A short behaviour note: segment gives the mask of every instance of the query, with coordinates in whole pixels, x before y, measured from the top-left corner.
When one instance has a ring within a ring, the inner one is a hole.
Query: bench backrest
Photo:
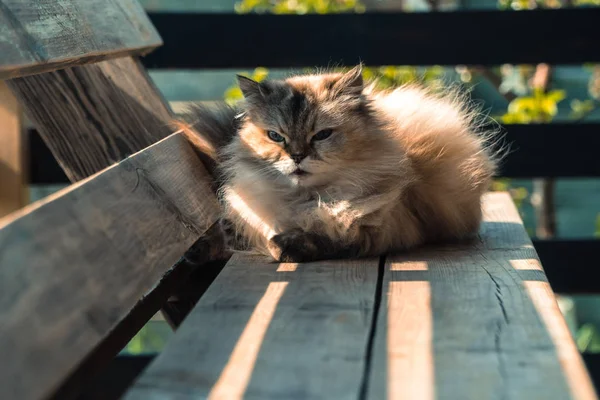
[[[136,0],[101,2],[90,0],[75,0],[51,2],[4,0],[0,2],[0,79],[12,78],[7,84],[32,120],[63,169],[75,185],[44,200],[0,220],[0,346],[4,353],[0,366],[0,399],[38,399],[71,395],[79,382],[111,359],[164,303],[195,265],[181,256],[201,237],[213,233],[219,210],[206,171],[187,141],[176,134],[169,137],[171,112],[137,60],[128,56],[145,53],[161,44],[161,39]],[[106,59],[98,64],[81,65]]]

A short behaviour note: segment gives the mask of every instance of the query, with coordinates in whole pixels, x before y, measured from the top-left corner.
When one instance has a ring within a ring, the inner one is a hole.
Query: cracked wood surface
[[[61,68],[130,55],[143,54],[162,44],[161,38],[136,0],[60,0],[44,1],[22,0],[0,0],[0,80],[55,70]]]
[[[507,194],[488,194],[484,201],[484,221],[478,241],[472,246],[448,246],[422,250],[388,258],[385,264],[383,280],[383,295],[375,332],[368,398],[447,399],[596,399],[593,386],[559,309],[537,256],[525,232],[516,209]]]
[[[166,399],[235,399],[239,398],[274,399],[342,399],[355,400],[361,388],[377,283],[378,259],[332,261],[298,264],[279,264],[263,257],[235,255],[230,261],[180,327],[175,337],[136,383],[125,398],[129,400]]]
[[[508,194],[488,194],[484,200],[485,221],[477,238],[468,244],[429,247],[382,259],[379,266],[376,260],[341,261],[300,264],[280,264],[238,254],[230,261],[164,350],[128,393],[127,400],[147,399],[244,398],[337,399],[523,399],[595,399],[594,390],[532,246]]]
[[[173,266],[185,252],[217,220],[219,208],[209,184],[207,172],[185,139],[175,134],[105,170],[0,221],[0,347],[2,354],[0,361],[0,398],[22,400],[48,398],[113,331],[118,324],[136,307],[143,306],[162,280],[175,273]],[[148,317],[156,312],[169,293],[164,297]]]

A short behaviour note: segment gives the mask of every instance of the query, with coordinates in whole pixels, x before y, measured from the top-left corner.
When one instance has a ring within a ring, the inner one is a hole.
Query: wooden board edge
[[[69,57],[46,63],[36,63],[17,65],[3,66],[0,70],[0,80],[4,80],[23,77],[78,66],[95,63],[103,61],[130,56],[146,56],[157,48],[163,45],[162,39],[161,41],[151,45],[143,46],[131,49],[102,52],[90,52],[77,57]]]

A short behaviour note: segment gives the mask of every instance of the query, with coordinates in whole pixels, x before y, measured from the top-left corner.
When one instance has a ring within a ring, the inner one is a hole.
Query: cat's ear
[[[263,98],[270,94],[271,90],[270,86],[266,83],[260,83],[251,79],[241,75],[237,75],[238,84],[243,94],[246,99],[256,99]]]
[[[351,69],[347,72],[342,75],[333,85],[333,89],[335,93],[340,94],[355,96],[359,97],[362,93],[364,85],[362,74],[362,64],[359,64]]]

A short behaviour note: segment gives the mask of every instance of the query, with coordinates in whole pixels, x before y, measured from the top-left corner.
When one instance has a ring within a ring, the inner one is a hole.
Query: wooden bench
[[[0,1],[0,76],[22,104],[73,184],[69,188],[0,220],[0,399],[72,398],[174,294],[181,294],[190,274],[206,278],[208,290],[191,285],[196,296],[202,296],[162,353],[127,392],[126,399],[268,398],[453,399],[595,399],[596,394],[514,205],[507,194],[488,194],[483,201],[485,220],[478,239],[469,244],[423,248],[412,252],[373,259],[331,261],[305,264],[278,264],[264,258],[236,255],[223,267],[210,264],[212,250],[222,244],[214,228],[219,212],[206,169],[184,138],[168,129],[170,111],[135,58],[114,58],[146,52],[161,41],[135,1],[106,2],[100,11],[92,0],[61,2]],[[99,15],[110,15],[116,26],[110,25]],[[48,23],[62,28],[49,30]]]

